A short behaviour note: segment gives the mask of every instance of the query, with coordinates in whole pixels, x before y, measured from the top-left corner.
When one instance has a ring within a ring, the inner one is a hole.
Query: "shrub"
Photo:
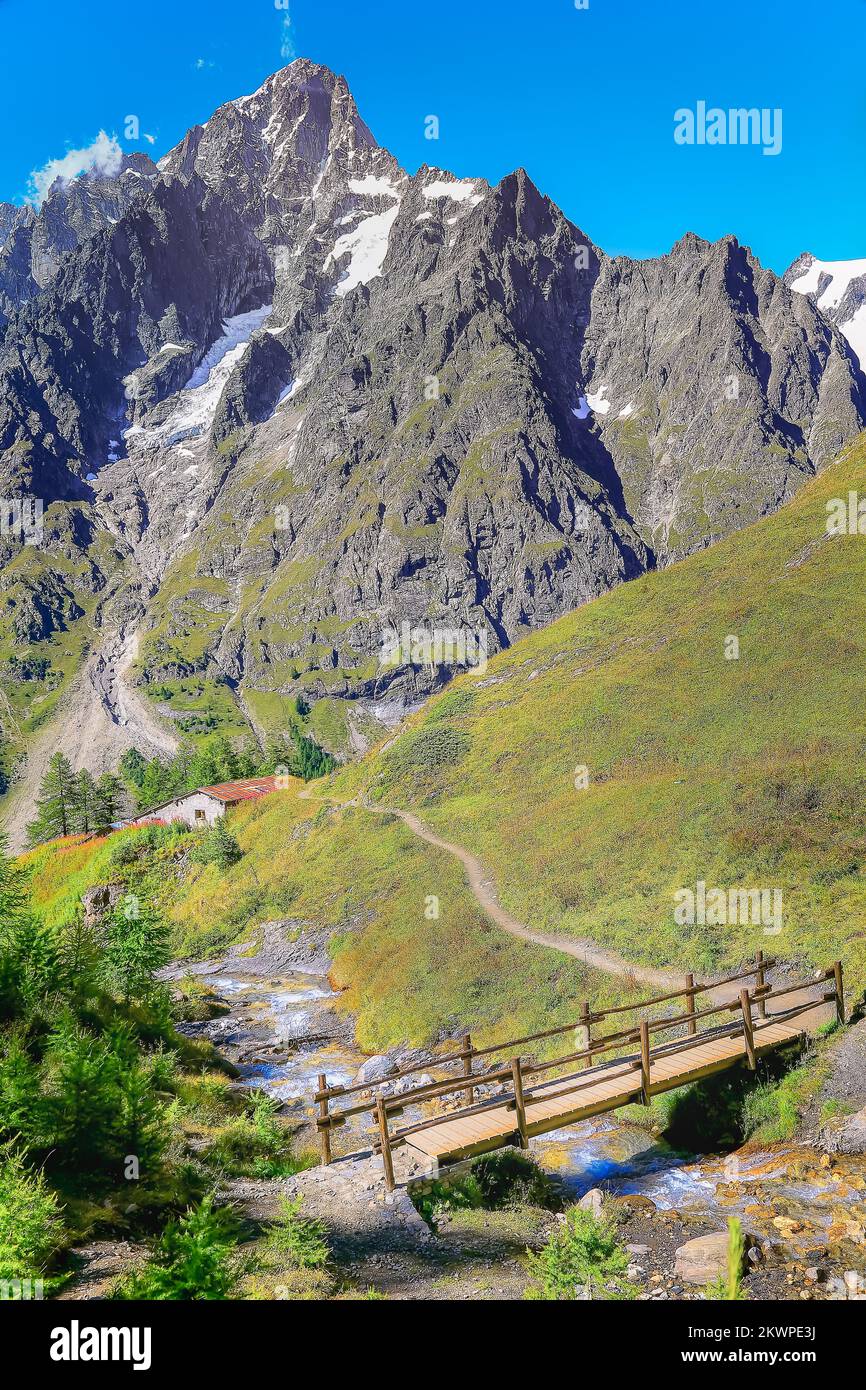
[[[241,859],[242,852],[237,840],[232,836],[224,824],[224,820],[220,818],[200,839],[190,852],[190,859],[194,862],[202,864],[215,864],[220,870],[225,871]]]
[[[534,1161],[524,1154],[508,1150],[481,1156],[473,1166],[472,1173],[481,1191],[483,1207],[493,1210],[517,1206],[532,1206],[552,1208],[558,1205],[553,1186],[549,1177]]]
[[[413,730],[403,735],[386,755],[385,764],[389,775],[394,781],[411,772],[429,773],[458,764],[470,747],[470,739],[468,735],[446,724],[437,725],[433,727]]]
[[[31,1171],[19,1150],[8,1144],[0,1147],[0,1280],[32,1278],[40,1274],[57,1245],[62,1228],[57,1199],[48,1187],[42,1174]]]
[[[248,1111],[240,1115],[221,1131],[207,1152],[206,1159],[231,1176],[270,1177],[290,1176],[309,1166],[313,1159],[294,1155],[291,1129],[278,1115],[279,1105],[261,1089],[251,1092]]]
[[[425,1221],[434,1228],[448,1212],[462,1210],[498,1210],[522,1206],[554,1207],[557,1203],[550,1178],[525,1154],[504,1151],[482,1156],[474,1163],[471,1172],[449,1182],[434,1180],[426,1189],[413,1192],[413,1203]]]
[[[283,1196],[280,1200],[280,1215],[268,1233],[267,1245],[272,1252],[286,1260],[288,1264],[297,1269],[323,1269],[330,1257],[330,1250],[326,1237],[326,1227],[322,1221],[300,1216],[304,1198],[300,1195],[293,1200]]]
[[[150,1260],[141,1270],[119,1281],[112,1293],[113,1298],[121,1300],[221,1300],[229,1296],[237,1280],[237,1274],[231,1263],[231,1255],[237,1242],[234,1224],[228,1213],[214,1210],[210,1194],[182,1218],[167,1225]]]
[[[477,1210],[484,1206],[483,1193],[477,1180],[471,1173],[450,1182],[434,1180],[426,1190],[416,1191],[412,1196],[413,1203],[424,1220],[435,1230],[441,1219],[450,1212],[460,1210]]]
[[[617,1241],[614,1223],[607,1217],[596,1218],[592,1212],[571,1207],[546,1244],[538,1253],[527,1251],[529,1267],[533,1282],[527,1293],[528,1298],[549,1301],[565,1301],[578,1299],[581,1289],[588,1287],[591,1297],[602,1299],[626,1299],[634,1296],[635,1290],[624,1277],[629,1259]]]
[[[469,689],[460,689],[447,692],[430,708],[427,717],[428,724],[445,720],[469,713],[473,708],[476,702],[475,692]]]

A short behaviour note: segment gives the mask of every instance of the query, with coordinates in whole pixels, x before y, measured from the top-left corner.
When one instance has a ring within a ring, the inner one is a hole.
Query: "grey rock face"
[[[55,181],[37,213],[29,207],[17,208],[8,204],[0,204],[0,329],[15,310],[49,284],[57,273],[63,257],[101,230],[116,223],[157,174],[156,165],[144,154],[124,155],[115,176],[92,172],[70,181]]]
[[[804,253],[787,270],[784,277],[785,284],[808,297],[841,332],[854,350],[862,369],[866,370],[866,259],[844,262],[820,262],[810,253]]]
[[[854,1155],[866,1154],[866,1107],[852,1116],[838,1117],[828,1121],[823,1125],[819,1135],[818,1142],[827,1153]]]
[[[299,690],[371,711],[403,709],[449,678],[461,659],[383,658],[383,640],[400,631],[471,633],[488,654],[628,578],[697,550],[779,506],[866,423],[866,382],[848,345],[816,306],[765,269],[731,237],[712,245],[688,234],[667,256],[642,262],[606,256],[518,171],[494,187],[425,166],[412,178],[375,142],[342,79],[302,59],[269,79],[258,92],[222,107],[166,157],[125,209],[90,190],[65,190],[60,232],[50,209],[8,228],[0,266],[18,296],[0,352],[0,487],[50,498],[91,500],[102,522],[129,550],[130,581],[145,607],[138,674],[145,685],[188,676],[229,686],[246,718]],[[363,747],[364,733],[350,725],[348,742]]]
[[[50,500],[87,495],[81,481],[111,453],[110,440],[128,424],[128,376],[158,353],[165,338],[190,342],[198,358],[218,334],[223,317],[270,292],[272,277],[265,251],[230,209],[193,183],[160,181],[116,226],[95,235],[65,260],[49,287],[15,313],[0,352],[0,480],[11,494],[22,488]]]

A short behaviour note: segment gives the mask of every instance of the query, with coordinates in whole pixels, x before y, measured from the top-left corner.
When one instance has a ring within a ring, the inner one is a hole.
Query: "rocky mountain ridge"
[[[798,292],[805,294],[844,335],[857,356],[862,369],[866,363],[866,258],[843,261],[821,261],[809,253],[804,253],[789,267],[784,277],[785,283]]]
[[[866,424],[866,384],[848,344],[816,305],[764,268],[732,236],[712,245],[689,233],[666,256],[647,261],[608,257],[518,170],[495,187],[426,166],[410,177],[372,138],[342,78],[300,59],[249,96],[226,104],[140,179],[123,170],[119,186],[138,185],[127,206],[66,189],[80,241],[62,254],[33,256],[21,283],[3,269],[27,240],[13,225],[0,252],[0,291],[13,301],[0,351],[0,480],[4,494],[43,497],[48,515],[69,514],[61,539],[23,564],[13,542],[4,541],[0,651],[22,641],[21,611],[58,575],[82,614],[97,611],[95,641],[125,653],[125,673],[170,729],[196,736],[218,726],[231,733],[280,727],[296,694],[312,705],[316,733],[333,748],[361,747],[407,706],[450,677],[454,661],[382,660],[386,635],[403,629],[480,634],[489,653],[628,578],[680,558],[776,508]],[[134,743],[140,731],[103,693],[123,685],[116,670],[99,697],[116,739]],[[61,640],[71,620],[49,602],[26,641]],[[83,237],[82,205],[106,224]],[[85,556],[88,598],[75,590]]]

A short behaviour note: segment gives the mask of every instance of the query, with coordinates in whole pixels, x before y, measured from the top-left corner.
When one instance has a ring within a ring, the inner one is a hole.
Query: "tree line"
[[[31,846],[60,837],[91,832],[106,832],[123,812],[124,796],[122,783],[117,776],[107,773],[96,779],[85,769],[75,772],[66,756],[58,751],[51,758],[37,798],[35,819],[28,825],[28,840]]]
[[[120,760],[118,776],[107,773],[96,779],[86,770],[74,771],[68,759],[59,751],[51,758],[36,801],[36,814],[27,831],[30,847],[69,835],[106,832],[128,811],[140,812],[202,787],[246,778],[283,774],[309,781],[329,774],[337,765],[335,759],[299,729],[293,728],[290,735],[271,743],[264,753],[257,747],[235,748],[229,739],[220,735],[199,746],[185,743],[171,759],[147,759],[136,749],[129,749]]]
[[[225,736],[217,736],[200,745],[184,744],[172,758],[147,760],[137,749],[128,750],[120,760],[119,770],[139,812],[199,788],[247,778],[283,774],[308,781],[325,776],[337,767],[336,760],[311,738],[294,728],[289,736],[272,742],[263,753],[257,746],[236,748]]]

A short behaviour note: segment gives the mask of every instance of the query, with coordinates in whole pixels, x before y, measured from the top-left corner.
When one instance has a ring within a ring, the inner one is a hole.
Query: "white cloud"
[[[156,140],[156,136],[147,132],[143,132],[143,137],[150,145],[154,144]]]
[[[26,201],[36,208],[40,207],[54,181],[70,182],[84,173],[94,173],[106,176],[112,176],[118,173],[122,162],[122,150],[115,136],[110,136],[101,130],[90,146],[68,151],[63,157],[49,160],[43,167],[32,171],[29,178]]]

